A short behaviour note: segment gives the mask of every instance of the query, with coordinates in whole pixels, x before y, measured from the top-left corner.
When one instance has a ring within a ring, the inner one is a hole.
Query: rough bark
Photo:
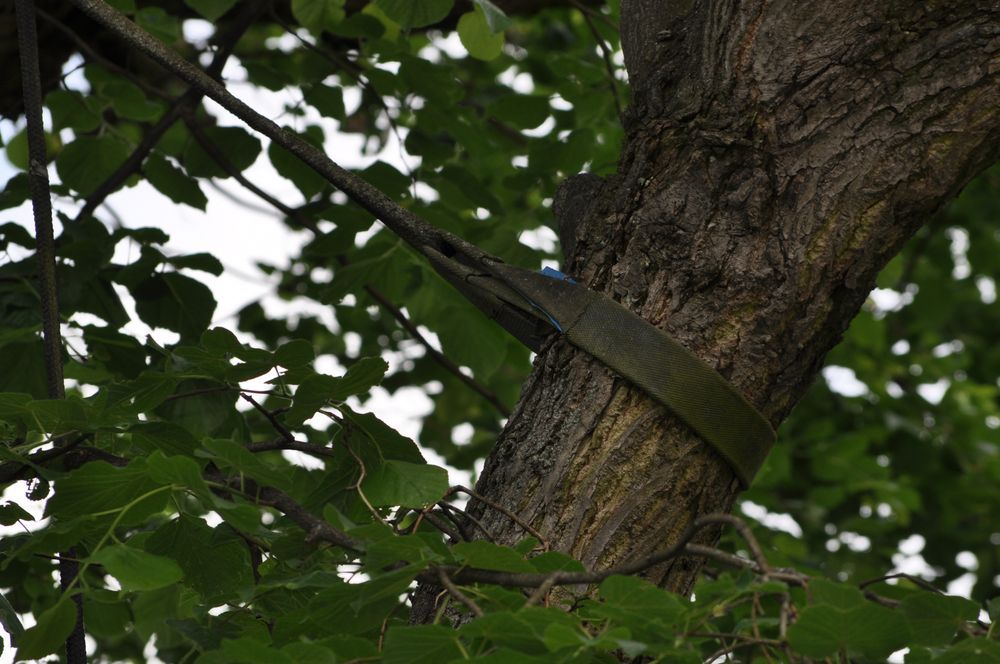
[[[616,175],[602,183],[577,181],[559,206],[563,233],[572,235],[568,270],[664,329],[720,371],[777,427],[810,384],[873,286],[878,271],[929,216],[1000,155],[1000,1],[933,2],[837,0],[827,2],[707,0],[703,2],[623,0],[622,37],[633,96],[627,123],[627,140]],[[599,568],[662,548],[700,514],[731,509],[740,487],[723,461],[669,413],[597,362],[561,341],[540,352],[521,398],[482,474],[478,490],[519,514],[550,538],[551,545]],[[653,572],[651,578],[678,592],[689,593],[701,563],[682,558]],[[504,515],[475,506],[491,531],[510,543],[523,535]],[[712,542],[719,533],[705,533],[702,541]]]

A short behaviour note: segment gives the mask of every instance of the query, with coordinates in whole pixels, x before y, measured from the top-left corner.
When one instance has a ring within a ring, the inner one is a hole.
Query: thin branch
[[[615,76],[615,71],[610,50],[605,41],[598,31],[592,20],[591,13],[587,11],[579,4],[575,2],[575,6],[580,10],[589,29],[601,53],[608,76],[608,83],[619,120],[622,121],[624,114],[621,106],[617,84]]]
[[[452,511],[474,523],[491,543],[496,543],[497,540],[490,530],[478,519],[467,512],[455,506],[440,500],[438,504],[440,508],[446,512]]]
[[[867,580],[858,585],[859,589],[865,589],[866,587],[892,579],[904,579],[924,589],[939,594],[946,594],[942,590],[938,588],[931,583],[913,575],[905,573],[891,573],[886,575]]]
[[[771,569],[765,574],[755,562],[715,548],[696,544],[687,544],[684,551],[684,555],[703,557],[720,563],[726,566],[751,570],[755,573],[768,578],[781,581],[796,586],[802,586],[806,584],[809,577],[794,570],[780,569],[782,570]]]
[[[504,507],[469,488],[459,485],[451,486],[445,497],[446,498],[460,492],[468,495],[472,498],[479,501],[492,508],[502,513],[539,541],[545,551],[548,551],[550,547],[545,537],[537,530],[529,524],[509,510]]]
[[[489,255],[461,238],[431,225],[393,200],[378,188],[332,161],[326,153],[296,134],[281,127],[230,93],[223,84],[189,62],[117,11],[101,0],[68,0],[75,6],[130,45],[145,54],[216,102],[244,122],[247,126],[260,132],[307,164],[361,207],[374,215],[401,238],[415,248],[437,248],[448,251],[459,250],[474,258],[488,259]]]
[[[125,161],[88,196],[75,218],[78,221],[92,215],[108,196],[118,190],[126,180],[139,170],[146,158],[162,137],[187,110],[196,106],[205,94],[196,86],[192,86],[175,100],[157,122],[145,132],[141,141]],[[205,74],[213,79],[220,76],[225,64],[243,33],[251,26],[261,10],[260,2],[249,2],[240,17],[220,39],[218,49]]]
[[[598,11],[596,11],[592,8],[587,6],[578,0],[569,0],[568,4],[575,8],[585,15],[603,22],[615,33],[620,33],[619,26],[612,21],[609,17]]]
[[[148,83],[111,60],[106,58],[91,47],[89,43],[56,17],[39,8],[35,8],[38,16],[68,37],[89,61],[96,63],[114,73],[126,78],[148,94],[164,99],[173,99],[161,89]]]
[[[42,111],[42,99],[35,6],[33,0],[16,0],[15,6],[24,106],[26,118],[29,156],[28,178],[33,210],[38,267],[46,377],[48,396],[53,399],[65,399],[61,336],[56,275],[56,265],[51,196],[48,177],[46,147]],[[75,623],[65,642],[67,664],[84,664],[87,660],[83,614],[82,595],[76,593],[71,597],[75,607]],[[80,568],[75,551],[72,547],[61,553],[58,565],[60,586],[64,594],[70,591],[77,581]]]
[[[229,176],[233,178],[243,187],[298,224],[320,235],[320,230],[312,218],[285,204],[262,189],[249,180],[242,171],[235,166],[222,149],[207,135],[202,127],[194,118],[190,111],[182,116],[186,126],[197,143],[220,168]]]
[[[732,525],[735,517],[725,514],[709,514],[695,520],[682,534],[675,543],[663,550],[619,566],[599,571],[569,572],[563,571],[552,574],[542,573],[523,573],[501,572],[490,570],[445,566],[445,571],[458,583],[463,584],[479,582],[490,583],[512,587],[537,587],[551,579],[554,585],[596,584],[614,575],[634,575],[683,554],[686,546],[699,531],[709,526],[722,523]],[[436,583],[436,574],[425,572],[418,576],[418,580]],[[769,569],[765,561],[761,569]]]
[[[422,516],[425,520],[440,531],[456,542],[465,540],[458,528],[451,525],[443,519],[439,518],[434,512],[423,512]]]
[[[240,397],[251,404],[254,408],[263,415],[275,430],[287,443],[294,444],[297,442],[293,435],[283,423],[279,421],[275,415],[260,404],[252,397],[243,392],[240,392]]]
[[[476,617],[480,618],[485,615],[481,608],[470,598],[461,591],[451,580],[443,569],[439,567],[437,570],[437,577],[440,584],[447,590],[450,595],[471,610]]]
[[[745,521],[731,514],[713,514],[702,518],[702,520],[709,519],[716,523],[722,523],[730,525],[734,527],[747,544],[756,563],[762,575],[767,576],[770,571],[769,565],[758,542],[751,529]]]
[[[412,186],[416,185],[417,181],[415,173],[403,156],[404,139],[399,130],[398,124],[384,98],[370,82],[362,66],[355,62],[342,57],[338,54],[319,47],[303,38],[295,26],[291,25],[272,9],[271,17],[307,49],[333,65],[340,68],[351,77],[360,88],[371,95],[381,107],[400,148],[400,158],[406,170]],[[404,104],[401,98],[400,105]]]
[[[363,544],[307,510],[290,496],[278,489],[258,485],[254,482],[245,478],[223,478],[222,482],[235,491],[239,492],[249,499],[259,504],[277,509],[307,533],[307,542],[321,541],[355,552],[363,551]]]
[[[251,443],[245,446],[247,450],[255,453],[271,451],[280,451],[287,450],[300,452],[318,457],[329,458],[335,457],[336,453],[333,449],[320,445],[281,438],[274,441],[255,443]]]
[[[510,412],[496,394],[473,378],[463,373],[458,365],[434,347],[399,307],[373,286],[365,285],[364,289],[368,295],[387,311],[410,336],[423,346],[427,354],[443,368],[494,406],[503,417],[510,417]],[[229,175],[246,188],[297,224],[318,235],[323,234],[314,220],[299,210],[288,206],[252,182],[235,166],[192,118],[186,117],[187,126],[200,147]],[[351,264],[346,257],[338,256],[337,260],[340,265],[345,267]]]
[[[458,365],[441,352],[434,348],[413,322],[407,317],[403,311],[376,289],[370,286],[365,286],[365,291],[377,302],[417,341],[424,347],[426,352],[431,358],[468,387],[484,398],[504,417],[509,417],[511,412],[496,394],[471,377],[463,373]]]
[[[556,577],[554,575],[550,575],[546,580],[535,589],[526,601],[524,605],[525,607],[532,606],[541,602],[546,597],[553,587],[556,581]]]

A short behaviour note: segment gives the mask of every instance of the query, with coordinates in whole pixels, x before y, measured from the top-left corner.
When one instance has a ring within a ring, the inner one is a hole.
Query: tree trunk
[[[807,388],[871,290],[877,273],[929,216],[1000,155],[1000,1],[937,2],[833,0],[820,4],[787,0],[709,0],[701,1],[623,0],[621,23],[623,44],[633,97],[627,120],[627,139],[616,175],[602,182],[592,177],[571,179],[556,201],[569,255],[567,270],[660,327],[721,372],[777,427]],[[477,489],[538,527],[552,546],[600,569],[665,547],[698,515],[730,509],[741,488],[727,464],[663,407],[581,351],[558,340],[539,354],[518,405],[487,462]],[[681,594],[690,592],[700,566],[699,560],[677,559],[651,572],[650,578]],[[473,509],[502,542],[517,541],[524,533],[500,513],[475,503]],[[719,533],[702,532],[700,541],[713,544]]]

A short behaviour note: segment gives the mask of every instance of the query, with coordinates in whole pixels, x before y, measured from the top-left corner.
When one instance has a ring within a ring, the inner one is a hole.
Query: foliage
[[[0,478],[25,489],[25,497],[0,505],[0,522],[29,527],[0,541],[0,624],[15,637],[20,659],[55,653],[73,625],[72,594],[82,594],[87,629],[101,658],[142,661],[150,641],[163,662],[389,661],[712,661],[727,654],[749,661],[837,657],[874,662],[908,646],[907,662],[1000,661],[996,630],[979,621],[982,602],[996,621],[1000,558],[995,515],[1000,513],[997,311],[990,298],[999,271],[996,222],[1000,170],[986,174],[916,239],[882,276],[883,297],[899,294],[898,307],[867,306],[829,361],[853,369],[868,391],[847,398],[820,381],[792,414],[748,501],[800,524],[801,535],[759,527],[755,537],[733,531],[722,547],[747,556],[679,549],[713,561],[690,602],[623,574],[565,586],[583,567],[529,532],[515,548],[494,545],[462,517],[460,492],[414,442],[359,407],[372,387],[422,386],[434,402],[419,441],[455,468],[470,469],[485,455],[528,370],[528,352],[464,302],[417,257],[290,154],[180,98],[183,88],[145,85],[143,74],[92,56],[83,68],[86,86],[49,92],[56,195],[77,203],[100,204],[102,187],[151,134],[162,134],[120,185],[144,179],[173,202],[205,210],[207,182],[244,174],[254,162],[267,161],[300,191],[303,204],[277,207],[291,229],[315,232],[289,266],[261,265],[275,277],[278,297],[328,306],[337,320],[333,329],[311,314],[279,320],[254,303],[240,312],[236,331],[214,326],[216,298],[197,276],[223,270],[207,245],[199,255],[169,255],[162,230],[62,214],[57,246],[61,313],[68,342],[62,362],[73,387],[64,401],[47,398],[32,236],[16,223],[0,224],[0,367]],[[367,154],[378,155],[397,137],[414,165],[409,173],[376,158],[360,174],[420,215],[515,263],[532,267],[555,254],[518,242],[522,234],[552,224],[548,209],[557,181],[580,170],[611,173],[621,144],[619,64],[594,45],[597,35],[615,52],[617,10],[563,9],[510,18],[488,0],[379,0],[350,13],[342,0],[290,2],[288,12],[256,17],[234,48],[249,83],[263,90],[300,90],[284,110],[284,123],[321,146],[336,132],[360,134]],[[977,565],[971,600],[939,593],[915,577],[884,578],[900,560],[899,543],[918,534],[925,544],[922,555],[942,583],[966,572],[955,556],[968,551]],[[208,46],[182,37],[183,16],[119,1],[139,24],[193,56]],[[436,624],[408,625],[408,598],[418,580],[445,583]],[[249,2],[186,0],[186,6],[224,29]],[[53,584],[54,557],[73,549],[82,573],[67,593]],[[19,174],[0,193],[4,210],[27,200],[26,176]],[[416,324],[436,333],[443,352],[414,352]],[[23,133],[5,145],[11,163],[27,166]],[[137,319],[161,334],[138,340],[122,328]],[[939,380],[948,383],[937,404],[920,395]],[[452,430],[471,423],[472,440],[458,443]],[[42,504],[48,520],[34,523],[29,507]],[[29,613],[34,624],[22,633],[19,615]]]

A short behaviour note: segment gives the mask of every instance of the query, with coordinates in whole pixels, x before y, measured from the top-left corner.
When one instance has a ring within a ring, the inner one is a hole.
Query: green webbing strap
[[[430,248],[426,253],[435,268],[476,305],[527,345],[537,351],[546,336],[558,329],[574,345],[590,354],[644,390],[685,422],[729,463],[745,487],[750,485],[775,440],[775,433],[763,416],[716,371],[668,335],[615,301],[553,271],[549,276],[515,267],[481,256],[471,258],[458,255],[446,256]]]
[[[610,298],[598,294],[575,324],[565,331],[570,342],[594,356],[644,390],[678,416],[715,449],[731,466],[745,487],[749,487],[775,440],[775,433],[767,421],[716,371],[665,333]]]

